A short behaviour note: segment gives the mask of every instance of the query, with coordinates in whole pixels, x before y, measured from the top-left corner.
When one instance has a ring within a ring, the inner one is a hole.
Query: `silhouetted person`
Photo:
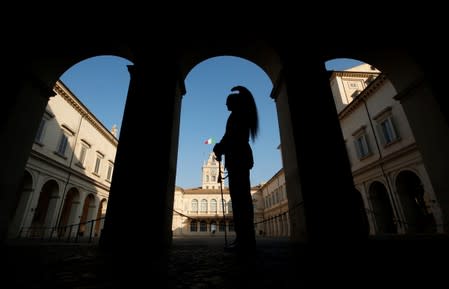
[[[231,113],[227,121],[225,134],[220,141],[214,146],[213,150],[219,162],[223,154],[225,158],[225,167],[228,173],[229,190],[232,202],[236,239],[227,249],[233,249],[246,252],[255,249],[254,211],[251,194],[250,177],[250,171],[254,164],[252,150],[249,143],[250,137],[253,143],[258,133],[258,114],[254,99],[250,91],[244,87],[240,86],[236,86],[230,90],[237,93],[231,93],[227,98],[226,104],[228,109]]]

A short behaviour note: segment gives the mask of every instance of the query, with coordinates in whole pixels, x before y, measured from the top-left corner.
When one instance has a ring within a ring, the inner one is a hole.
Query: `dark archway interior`
[[[370,189],[369,193],[373,204],[373,214],[376,221],[377,228],[376,228],[379,233],[384,233],[391,234],[397,232],[395,218],[389,195],[387,190],[383,184],[379,182],[375,182],[370,185]]]
[[[429,206],[424,198],[424,190],[422,182],[416,174],[410,171],[403,171],[398,176],[396,182],[396,186],[403,205],[403,209],[406,217],[408,231],[412,233],[422,233],[435,232],[436,230],[434,217],[430,212],[428,208]]]

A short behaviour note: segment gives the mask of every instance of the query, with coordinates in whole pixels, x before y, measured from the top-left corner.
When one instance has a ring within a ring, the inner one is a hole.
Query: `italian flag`
[[[215,141],[211,138],[210,138],[206,140],[205,140],[204,144],[213,144],[214,142]]]

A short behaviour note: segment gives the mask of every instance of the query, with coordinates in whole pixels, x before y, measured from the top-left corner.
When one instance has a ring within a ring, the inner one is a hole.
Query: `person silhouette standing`
[[[236,86],[231,89],[232,92],[238,92],[229,94],[226,101],[227,108],[231,112],[227,120],[225,133],[220,141],[214,145],[213,151],[216,157],[217,161],[221,161],[223,154],[225,159],[225,167],[228,173],[228,179],[230,196],[232,201],[232,205],[236,238],[234,242],[224,249],[246,252],[255,249],[256,243],[254,225],[254,212],[251,193],[250,178],[250,171],[253,167],[254,163],[252,150],[248,140],[254,142],[258,134],[259,126],[257,108],[253,96],[249,90],[242,86]]]

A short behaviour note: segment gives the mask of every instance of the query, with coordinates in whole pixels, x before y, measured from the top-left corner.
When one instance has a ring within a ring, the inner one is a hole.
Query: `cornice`
[[[184,194],[188,195],[193,194],[210,194],[214,195],[217,194],[221,194],[221,190],[219,189],[186,189],[185,191],[184,189]],[[223,188],[223,194],[229,194],[228,190],[227,188]]]
[[[344,77],[358,77],[356,78],[365,77],[367,78],[373,75],[379,75],[379,73],[377,72],[366,72],[348,71],[334,71],[331,77],[331,78],[335,76]]]
[[[393,160],[401,157],[405,155],[413,152],[418,150],[416,143],[412,143],[407,146],[377,160],[352,172],[353,176],[355,177],[368,171],[374,168],[389,162]]]
[[[54,91],[58,94],[62,96],[64,100],[65,100],[83,117],[89,121],[93,126],[99,132],[111,143],[117,147],[118,141],[114,135],[107,129],[104,126],[89,110],[88,108],[84,106],[80,100],[78,100],[74,94],[70,92],[70,91],[62,82],[58,81],[54,87]]]

